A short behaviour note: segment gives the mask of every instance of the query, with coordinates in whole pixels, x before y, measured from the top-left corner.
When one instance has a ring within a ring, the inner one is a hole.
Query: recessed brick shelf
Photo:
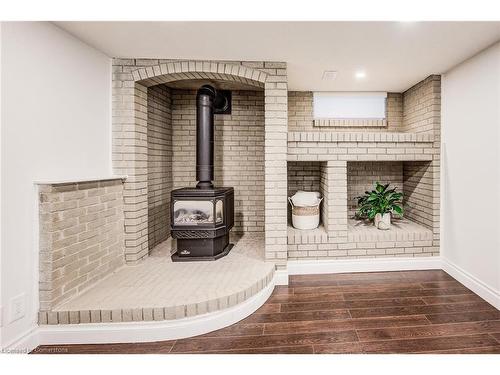
[[[434,135],[431,133],[415,133],[393,132],[328,132],[311,131],[307,132],[288,132],[288,142],[405,142],[428,143],[434,141]]]
[[[432,230],[409,220],[403,219],[393,219],[391,230],[383,231],[376,228],[373,224],[353,219],[348,219],[348,242],[375,242],[398,241],[420,241],[417,246],[431,246],[432,238]],[[321,225],[317,228],[312,230],[303,230],[297,229],[292,226],[288,226],[288,244],[310,244],[329,243],[328,234],[323,225]],[[409,245],[406,246],[413,246],[413,244]]]
[[[288,235],[289,255],[299,258],[306,258],[315,257],[319,259],[326,258],[377,257],[415,256],[432,256],[435,250],[432,246],[433,235],[431,229],[406,219],[394,219],[391,230],[384,231],[376,229],[373,224],[348,218],[347,238],[337,238],[343,242],[338,242],[335,238],[329,237],[323,225],[313,230],[299,230],[289,226]]]
[[[433,156],[440,151],[434,147],[433,135],[425,133],[387,133],[380,132],[376,133],[358,132],[347,133],[333,132],[293,132],[288,134],[288,150],[287,161],[315,161],[346,160],[350,161],[363,160],[368,161],[372,160],[389,161],[393,160],[406,161],[433,160]]]
[[[321,225],[317,228],[312,230],[303,230],[297,229],[292,226],[288,226],[288,244],[311,244],[328,243],[328,234],[323,225]]]
[[[439,192],[435,190],[435,177],[431,161],[411,160],[363,161],[365,160],[294,161],[288,160],[288,188],[290,196],[297,190],[308,190],[319,191],[323,197],[321,208],[321,222],[319,227],[313,230],[298,230],[289,225],[287,232],[288,259],[318,259],[371,257],[418,256],[433,256],[439,254],[438,238],[434,235],[436,218],[435,202]],[[390,183],[404,193],[405,218],[401,220],[395,219],[391,230],[385,231],[376,229],[373,225],[353,220],[356,204],[355,197],[362,194],[373,186],[374,181]]]
[[[348,238],[349,242],[365,242],[406,241],[418,241],[417,246],[431,246],[432,242],[432,231],[428,228],[406,219],[392,219],[391,230],[379,230],[371,223],[353,219],[348,219]],[[407,247],[413,246],[413,242],[412,244],[407,244]]]

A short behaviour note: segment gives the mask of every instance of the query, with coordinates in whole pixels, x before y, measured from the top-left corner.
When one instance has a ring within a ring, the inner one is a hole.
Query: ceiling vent
[[[331,81],[336,79],[337,75],[337,71],[327,70],[326,69],[323,73],[322,79],[325,80]]]

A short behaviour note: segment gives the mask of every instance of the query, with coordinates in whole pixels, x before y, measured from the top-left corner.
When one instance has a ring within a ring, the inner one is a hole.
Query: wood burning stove
[[[217,91],[212,86],[204,85],[197,91],[196,107],[197,111],[196,164],[196,178],[198,182],[195,188],[184,188],[173,190],[171,194],[171,233],[173,238],[177,239],[177,250],[172,256],[172,261],[216,260],[228,254],[234,244],[229,244],[229,232],[234,223],[234,189],[230,187],[214,187],[212,183],[214,176],[214,112],[219,111],[226,113],[231,108],[230,103],[231,96]]]
[[[173,261],[190,260],[215,260],[228,254],[233,245],[229,243],[229,232],[234,222],[234,188],[217,188],[204,190],[195,188],[183,188],[172,191],[171,215],[172,219],[172,237],[177,238],[177,251],[172,257]]]

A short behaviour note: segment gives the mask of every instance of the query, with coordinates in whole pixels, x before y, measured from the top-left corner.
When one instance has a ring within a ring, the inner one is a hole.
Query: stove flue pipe
[[[212,182],[214,178],[214,108],[217,92],[214,87],[208,85],[204,85],[197,91],[196,104],[196,177],[198,182],[196,186],[199,189],[213,189]]]

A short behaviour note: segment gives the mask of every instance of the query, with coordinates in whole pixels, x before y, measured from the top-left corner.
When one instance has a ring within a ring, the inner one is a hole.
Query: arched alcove
[[[136,66],[138,60],[132,60],[135,64],[119,65],[123,60],[116,59],[113,85],[113,166],[115,173],[128,176],[125,185],[124,201],[125,255],[127,262],[133,263],[148,255],[148,171],[148,91],[158,86],[193,81],[224,82],[228,84],[245,86],[264,91],[264,176],[263,199],[265,203],[265,235],[266,259],[273,260],[279,265],[286,265],[286,204],[287,102],[286,65],[282,63],[259,63],[199,61],[175,61],[147,60],[145,66]]]

